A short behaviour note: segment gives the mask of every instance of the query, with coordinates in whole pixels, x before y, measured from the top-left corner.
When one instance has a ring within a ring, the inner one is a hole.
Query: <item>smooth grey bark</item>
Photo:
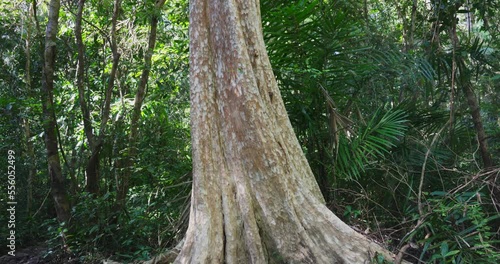
[[[290,124],[264,45],[258,0],[193,0],[190,4],[190,62],[191,116],[193,156],[193,186],[189,224],[184,245],[175,263],[368,263],[378,254],[382,254],[388,261],[394,257],[386,250],[357,233],[335,216],[325,205],[322,195]]]
[[[45,40],[44,59],[42,75],[42,80],[41,99],[43,114],[44,135],[48,162],[48,171],[50,176],[51,188],[51,192],[55,203],[55,207],[57,215],[57,219],[61,222],[67,222],[70,217],[70,205],[65,185],[65,179],[62,172],[58,149],[57,128],[56,117],[53,100],[54,80],[54,72],[56,53],[56,37],[58,29],[58,23],[60,4],[60,0],[51,0],[49,4],[49,9],[48,22],[46,28]]]

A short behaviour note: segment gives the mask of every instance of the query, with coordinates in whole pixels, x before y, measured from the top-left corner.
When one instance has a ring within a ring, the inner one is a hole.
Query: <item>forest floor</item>
[[[20,264],[18,263],[27,264],[77,264],[81,263],[79,259],[75,257],[70,254],[49,254],[50,249],[45,246],[41,245],[37,245],[35,246],[31,246],[20,250],[16,250],[15,256],[7,255],[0,256],[0,263],[3,264]]]

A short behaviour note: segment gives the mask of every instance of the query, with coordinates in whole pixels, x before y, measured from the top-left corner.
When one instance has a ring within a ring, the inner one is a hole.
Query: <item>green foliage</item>
[[[389,263],[390,263],[389,261],[385,259],[385,257],[381,254],[376,253],[374,259],[373,257],[372,263],[382,264]]]
[[[370,165],[374,160],[383,158],[385,154],[390,152],[391,148],[396,146],[395,142],[399,141],[404,135],[406,130],[405,122],[407,116],[405,112],[399,109],[392,109],[385,112],[378,108],[372,118],[367,124],[360,127],[357,133],[351,135],[348,131],[340,136],[335,166],[338,174],[346,178],[351,179],[359,178],[365,167]]]
[[[414,238],[423,246],[419,259],[424,262],[455,263],[472,263],[481,258],[481,263],[497,263],[500,255],[496,248],[500,241],[496,240],[493,232],[489,224],[500,217],[498,214],[488,217],[487,213],[487,209],[480,199],[486,195],[479,191],[471,191],[458,193],[450,195],[448,192],[436,191],[430,194],[431,196],[428,200],[428,206],[433,209],[425,218],[421,226],[415,230]]]
[[[85,257],[81,261],[95,261],[104,255],[113,254],[115,259],[123,261],[144,260],[150,259],[153,255],[160,252],[162,248],[171,247],[175,243],[178,230],[177,221],[181,216],[189,196],[189,182],[180,182],[177,187],[167,188],[158,187],[154,188],[146,186],[132,188],[126,211],[118,212],[114,211],[114,193],[108,193],[99,197],[84,193],[78,197],[78,202],[73,208],[71,222],[72,229],[66,232],[65,240],[74,254]],[[60,242],[64,227],[54,222],[47,222],[48,230],[52,243],[53,248],[57,249]]]
[[[475,133],[463,94],[459,86],[452,89],[450,85],[460,85],[460,74],[470,78],[480,100],[488,135],[498,135],[498,103],[493,103],[492,99],[498,97],[498,79],[491,70],[498,69],[498,42],[484,36],[497,33],[471,31],[467,37],[461,24],[457,30],[462,40],[460,50],[450,50],[451,39],[447,34],[455,12],[459,10],[454,4],[465,5],[464,1],[431,2],[436,6],[427,6],[418,2],[414,8],[413,1],[365,1],[368,11],[365,16],[362,4],[343,1],[263,1],[263,21],[266,40],[273,67],[281,88],[290,119],[324,194],[349,224],[390,231],[396,241],[412,229],[420,217],[416,204],[421,180],[424,193],[420,198],[436,207],[440,204],[447,209],[465,210],[471,204],[453,203],[443,197],[426,200],[429,189],[441,189],[446,192],[461,184],[464,175],[474,175],[478,172]],[[481,235],[454,230],[450,222],[441,221],[439,212],[429,212],[424,219],[435,221],[433,237],[442,237],[429,243],[426,249],[410,253],[423,256],[427,262],[436,254],[432,262],[466,263],[459,259],[472,258],[471,250],[456,242],[455,238],[467,240],[479,247],[485,246],[488,250],[474,256],[476,262],[491,262],[497,254],[482,254],[487,251],[498,252],[497,245],[487,245],[487,240],[477,241],[478,236],[498,239],[498,234],[485,230],[495,225],[493,219],[476,225]],[[491,217],[494,210],[486,204],[482,203],[470,212],[469,218]],[[497,136],[488,138],[492,152],[498,153]],[[485,10],[491,4],[473,2],[474,9]],[[428,32],[437,19],[442,23],[436,32]],[[446,241],[442,238],[454,235],[455,240]],[[499,19],[491,11],[488,19]],[[434,12],[427,22],[429,11]],[[355,221],[357,216],[365,221]],[[485,185],[476,184],[475,189]]]
[[[348,206],[350,205],[346,206],[343,216],[349,220],[353,219],[357,219],[361,214],[362,213],[361,210],[357,209],[353,209],[352,206]]]
[[[88,252],[96,251],[99,247],[104,246],[108,243],[114,242],[114,238],[113,234],[117,227],[116,224],[110,223],[112,217],[111,212],[113,201],[112,196],[108,193],[101,197],[94,197],[88,193],[84,193],[79,197],[79,201],[72,209],[72,216],[71,221],[75,223],[75,228],[69,238],[69,244],[73,251]]]

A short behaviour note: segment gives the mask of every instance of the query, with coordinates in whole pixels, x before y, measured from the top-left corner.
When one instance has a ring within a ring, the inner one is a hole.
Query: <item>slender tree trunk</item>
[[[482,121],[480,111],[480,107],[476,96],[473,90],[472,84],[470,82],[462,83],[462,88],[466,96],[475,130],[476,130],[477,138],[479,146],[479,151],[483,162],[483,166],[487,169],[493,167],[493,161],[488,149],[487,138]]]
[[[493,161],[489,152],[487,143],[486,139],[487,139],[482,120],[480,112],[480,107],[476,96],[473,90],[473,86],[470,79],[470,75],[467,69],[460,69],[458,79],[459,80],[458,84],[460,85],[466,97],[467,101],[469,107],[476,132],[479,146],[480,153],[483,163],[484,168],[489,168],[493,167]],[[455,52],[460,48],[460,44],[458,36],[456,30],[456,23],[452,23],[452,27],[449,31],[450,35],[452,39],[453,49],[453,68],[456,69],[456,64]],[[452,76],[452,80],[457,79],[455,77],[455,76]],[[453,74],[455,75],[456,70],[453,70]],[[452,81],[452,86],[454,86],[453,82],[457,81]],[[452,91],[455,89],[452,87]]]
[[[483,164],[484,169],[488,170],[492,169],[495,165],[488,149],[487,136],[484,129],[480,112],[480,107],[476,96],[473,90],[472,84],[469,79],[462,83],[462,88],[467,99],[473,122],[476,133],[479,146],[479,150]],[[496,180],[497,178],[492,175],[489,181],[489,188],[493,204],[498,212],[500,212],[500,188]],[[499,228],[498,223],[496,226],[497,230]]]
[[[78,7],[75,22],[75,35],[77,47],[77,85],[79,98],[79,102],[83,117],[84,130],[91,152],[91,157],[87,163],[86,168],[86,190],[90,193],[94,194],[98,192],[98,154],[94,155],[96,144],[94,138],[93,128],[87,103],[85,99],[85,49],[82,37],[82,18],[85,0],[78,0]]]
[[[27,183],[27,208],[26,208],[28,215],[31,215],[32,204],[33,200],[33,180],[36,175],[36,161],[33,144],[31,140],[31,132],[30,123],[28,118],[23,118],[23,122],[26,141],[27,154],[29,162],[29,169]],[[31,66],[31,60],[32,28],[31,24],[32,22],[32,7],[28,5],[26,27],[27,37],[25,41],[26,44],[25,49],[26,58],[25,71],[26,71],[25,75],[26,89],[30,98],[32,95],[32,89]]]
[[[57,217],[60,222],[65,222],[69,220],[70,214],[70,204],[67,195],[64,177],[62,173],[58,149],[57,130],[56,116],[53,101],[54,79],[54,72],[56,53],[56,37],[58,29],[58,23],[60,4],[60,0],[51,0],[49,4],[49,12],[46,30],[44,57],[42,76],[42,81],[41,98],[43,114],[43,120],[48,163],[48,170],[50,177],[52,194],[55,204],[55,208],[57,213]]]
[[[132,112],[129,138],[129,147],[125,166],[126,166],[118,185],[117,202],[118,208],[122,208],[124,206],[129,186],[129,180],[132,173],[132,169],[137,153],[137,149],[136,145],[138,134],[139,121],[141,113],[141,110],[146,93],[146,88],[151,68],[151,61],[155,46],[157,29],[160,12],[166,0],[157,0],[155,4],[155,9],[152,14],[150,31],[147,51],[144,57],[144,68],[142,72],[136,95]]]
[[[462,89],[466,97],[469,108],[476,133],[479,147],[479,150],[483,164],[484,169],[489,170],[495,165],[488,149],[487,137],[484,128],[481,116],[479,102],[474,92],[468,69],[464,68],[459,71],[458,82]],[[491,177],[490,184],[489,186],[492,200],[497,211],[500,211],[500,191],[495,177]],[[452,39],[453,47],[453,67],[456,68],[455,53],[460,47],[460,43],[456,30],[456,23],[453,23],[450,31],[450,35]],[[456,9],[458,10],[459,6],[457,4]],[[456,77],[453,74],[452,80]]]
[[[115,80],[117,75],[118,67],[119,62],[121,55],[118,50],[117,39],[116,34],[118,17],[120,12],[121,6],[121,0],[115,0],[114,5],[112,19],[111,39],[110,42],[112,53],[113,58],[111,71],[109,77],[107,86],[105,94],[105,99],[103,109],[101,115],[101,126],[99,132],[99,141],[102,146],[103,139],[105,131],[106,133],[107,126],[109,119],[111,98],[113,89],[115,85]]]
[[[28,119],[23,119],[24,123],[25,135],[26,140],[27,152],[29,163],[29,169],[27,183],[27,206],[26,210],[29,216],[30,214],[31,216],[31,212],[33,200],[33,182],[35,178],[36,174],[36,157],[35,157],[33,144],[31,141],[31,133],[30,124]]]
[[[120,56],[117,49],[116,36],[116,26],[120,8],[121,0],[115,1],[113,10],[111,36],[110,44],[113,58],[111,70],[105,94],[103,109],[101,113],[101,122],[98,136],[95,134],[90,115],[89,107],[85,99],[85,48],[82,37],[82,19],[85,0],[79,0],[75,24],[75,34],[78,52],[77,75],[77,83],[80,107],[83,115],[84,130],[91,152],[91,154],[85,169],[86,177],[86,191],[96,195],[99,191],[99,176],[100,154],[104,141],[104,135],[109,117],[111,98]]]
[[[410,50],[412,50],[414,47],[414,43],[415,27],[417,11],[417,0],[413,0],[412,5],[411,18],[410,25],[409,38],[407,51]]]
[[[190,6],[190,63],[191,115],[193,158],[193,187],[190,219],[183,249],[174,263],[367,263],[378,254],[383,254],[387,260],[394,258],[387,251],[354,231],[333,214],[324,204],[324,200],[291,126],[265,49],[262,33],[258,0],[192,0]]]

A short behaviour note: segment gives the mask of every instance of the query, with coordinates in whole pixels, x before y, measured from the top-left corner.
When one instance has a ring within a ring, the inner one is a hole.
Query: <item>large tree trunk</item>
[[[70,205],[65,186],[65,180],[62,172],[61,167],[58,149],[57,130],[55,111],[53,101],[54,77],[54,71],[56,52],[56,37],[58,29],[58,21],[60,5],[60,0],[51,0],[49,6],[49,16],[46,31],[44,57],[41,98],[43,113],[43,120],[48,163],[48,171],[50,176],[51,186],[51,191],[55,204],[58,221],[63,222],[69,220],[70,214]]]
[[[291,127],[265,48],[262,33],[258,0],[192,0],[190,7],[190,52],[191,116],[193,156],[193,187],[190,219],[184,246],[175,263],[367,263],[378,254],[384,255],[386,260],[393,257],[382,248],[354,231],[333,214],[325,205],[319,188]]]

